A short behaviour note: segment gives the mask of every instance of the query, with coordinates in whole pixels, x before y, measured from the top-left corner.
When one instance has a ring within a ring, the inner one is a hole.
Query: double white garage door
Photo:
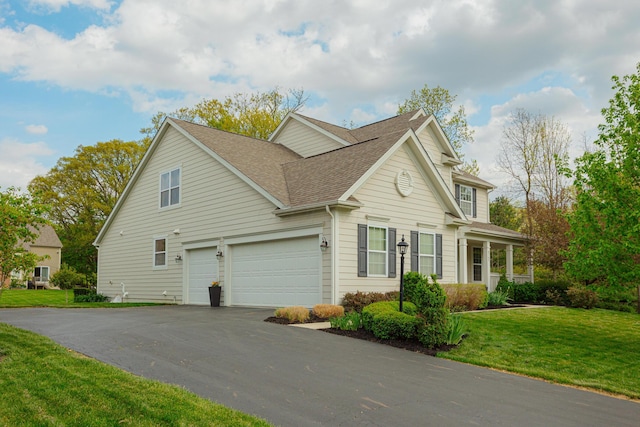
[[[321,265],[319,245],[317,236],[232,245],[227,252],[230,270],[226,275],[223,289],[225,305],[250,306],[265,306],[278,307],[294,305],[312,306],[321,302]],[[203,274],[218,278],[217,269],[218,261],[215,257],[217,248],[190,250],[189,263],[189,304],[208,304],[208,286],[212,279],[204,279]]]

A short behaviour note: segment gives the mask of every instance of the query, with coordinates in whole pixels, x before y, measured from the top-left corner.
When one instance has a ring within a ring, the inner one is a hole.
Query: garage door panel
[[[217,248],[212,248],[198,249],[189,251],[189,261],[188,294],[188,303],[198,305],[209,305],[209,293],[208,289],[212,281],[218,280],[218,262],[216,256]]]
[[[272,306],[302,305],[311,306],[321,302],[320,267],[319,251],[316,236],[304,238],[281,240],[248,244],[234,246],[232,253],[232,304],[237,305]]]

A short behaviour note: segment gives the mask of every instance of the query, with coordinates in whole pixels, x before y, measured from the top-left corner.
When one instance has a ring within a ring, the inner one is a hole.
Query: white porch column
[[[458,274],[458,283],[468,283],[468,270],[467,263],[468,253],[467,240],[468,239],[464,238],[459,239],[458,258],[459,261],[458,264],[459,269]]]
[[[533,250],[531,250],[530,255],[528,261],[528,267],[529,279],[531,283],[534,283],[534,273],[533,254]]]
[[[494,291],[491,287],[491,279],[490,275],[491,269],[491,246],[489,241],[483,241],[483,251],[482,258],[483,256],[482,265],[482,279],[486,286],[488,291]]]
[[[507,280],[512,281],[513,281],[513,245],[509,244],[506,249],[506,276]]]

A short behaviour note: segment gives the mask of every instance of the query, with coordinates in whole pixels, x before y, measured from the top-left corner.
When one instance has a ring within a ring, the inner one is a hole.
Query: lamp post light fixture
[[[407,252],[409,245],[406,241],[403,234],[400,242],[397,244],[398,250],[401,256],[400,269],[400,291],[399,312],[403,312],[404,287],[404,257]]]

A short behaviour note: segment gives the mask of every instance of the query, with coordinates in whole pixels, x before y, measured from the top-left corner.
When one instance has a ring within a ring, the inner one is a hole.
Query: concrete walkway
[[[469,425],[504,426],[637,426],[640,419],[640,404],[589,392],[431,357],[387,346],[302,328],[288,327],[262,321],[272,314],[272,310],[175,306],[109,309],[0,309],[0,321],[48,336],[62,345],[135,374],[182,386],[201,396],[261,417],[281,426],[449,426]]]

